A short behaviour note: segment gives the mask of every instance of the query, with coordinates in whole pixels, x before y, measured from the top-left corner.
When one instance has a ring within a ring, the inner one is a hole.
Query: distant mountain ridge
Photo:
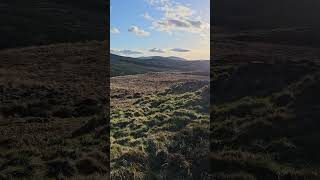
[[[146,59],[126,57],[113,54],[111,54],[110,58],[111,72],[111,76],[130,75],[137,74],[141,74],[149,72],[153,72],[174,71],[188,71],[210,73],[210,60],[196,61],[189,61],[185,60],[185,61],[181,60],[166,58],[162,58],[161,60],[157,59],[150,58],[152,59]]]

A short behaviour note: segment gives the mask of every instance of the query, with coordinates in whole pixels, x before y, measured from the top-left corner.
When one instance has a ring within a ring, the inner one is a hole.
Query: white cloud
[[[119,29],[118,29],[115,27],[110,27],[110,32],[116,34],[120,33]]]
[[[179,18],[188,17],[192,16],[195,12],[191,9],[188,7],[181,5],[170,5],[168,4],[163,7],[160,7],[160,11],[161,10],[166,14],[164,14],[166,18]]]
[[[136,26],[132,26],[127,30],[130,32],[132,32],[139,36],[149,36],[150,34],[150,33]]]
[[[165,53],[166,51],[162,49],[154,48],[153,48],[149,50],[150,52],[157,53]]]
[[[158,19],[153,18],[152,23],[152,29],[160,31],[162,31],[170,33],[177,31],[182,31],[194,33],[202,34],[206,31],[209,31],[210,27],[209,23],[205,22],[200,16],[196,16],[197,12],[189,7],[175,2],[172,0],[147,0],[150,4],[157,7],[157,9],[163,12],[162,17]]]
[[[174,48],[172,49],[171,50],[171,51],[178,52],[190,52],[190,50],[181,48]]]
[[[142,15],[142,16],[147,20],[153,21],[154,19],[155,18],[151,17],[147,12]]]
[[[110,53],[120,55],[134,55],[143,54],[143,53],[139,51],[127,50],[126,49],[122,50],[114,49],[110,49]]]
[[[144,0],[147,2],[151,5],[164,5],[170,2],[170,0]]]

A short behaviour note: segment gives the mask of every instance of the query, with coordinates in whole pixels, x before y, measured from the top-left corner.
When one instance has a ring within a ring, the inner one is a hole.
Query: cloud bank
[[[162,17],[158,19],[150,18],[149,17],[151,16],[144,17],[147,19],[151,21],[152,23],[152,28],[159,31],[169,32],[170,33],[176,31],[182,31],[203,34],[209,31],[210,27],[209,23],[203,21],[201,17],[197,16],[195,11],[188,7],[175,2],[171,0],[146,0],[150,5],[157,6],[158,10],[162,11]],[[147,13],[144,15],[148,15]]]
[[[174,48],[172,49],[171,50],[171,51],[178,52],[190,52],[190,50],[181,48]]]
[[[138,36],[149,36],[150,34],[150,33],[142,29],[137,26],[132,26],[127,30],[130,32],[134,33]]]
[[[154,48],[153,48],[149,50],[149,52],[158,53],[165,53],[166,51],[162,49]]]
[[[111,49],[110,52],[110,53],[120,55],[126,55],[124,56],[129,55],[134,55],[143,54],[143,53],[138,51],[128,50],[124,49],[126,50]]]

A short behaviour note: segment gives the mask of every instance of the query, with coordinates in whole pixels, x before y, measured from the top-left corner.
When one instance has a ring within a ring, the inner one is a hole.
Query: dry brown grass
[[[111,90],[111,94],[113,97],[118,96],[124,95],[123,97],[131,96],[137,93],[144,95],[163,91],[172,85],[181,82],[186,82],[200,80],[209,80],[209,75],[200,75],[184,72],[152,72],[154,73],[149,73],[134,75],[112,77],[110,86]]]

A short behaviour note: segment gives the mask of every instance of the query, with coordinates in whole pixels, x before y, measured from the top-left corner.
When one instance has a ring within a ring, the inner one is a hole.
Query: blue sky
[[[191,60],[209,59],[210,55],[210,0],[122,0],[111,0],[111,19],[110,24],[111,52],[119,55],[136,57],[145,56],[176,56],[185,58]]]

